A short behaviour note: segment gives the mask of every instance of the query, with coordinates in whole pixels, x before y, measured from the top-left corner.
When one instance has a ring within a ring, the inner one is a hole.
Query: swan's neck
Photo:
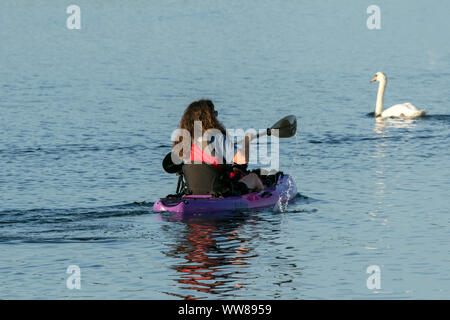
[[[377,97],[376,104],[375,113],[375,117],[381,115],[381,114],[383,110],[383,99],[386,83],[385,81],[380,81],[379,84]]]

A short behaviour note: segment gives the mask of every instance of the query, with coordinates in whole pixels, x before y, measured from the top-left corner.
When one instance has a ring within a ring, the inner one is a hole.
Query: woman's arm
[[[236,153],[233,159],[233,162],[240,165],[247,164],[249,160],[249,153],[250,139],[248,135],[247,137],[246,135],[244,144],[243,149],[239,149]]]
[[[240,150],[238,147],[233,141],[234,140],[224,135],[215,136],[215,148],[218,153],[218,158],[224,157],[225,161],[230,164],[234,163],[239,164],[244,164],[248,163],[249,159],[249,155],[250,137],[248,136],[245,137],[245,141],[243,146]]]

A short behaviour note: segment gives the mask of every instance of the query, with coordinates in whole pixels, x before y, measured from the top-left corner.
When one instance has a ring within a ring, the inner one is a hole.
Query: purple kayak
[[[268,207],[272,207],[278,204],[284,205],[295,197],[297,193],[295,184],[291,176],[287,175],[281,175],[275,185],[267,188],[262,191],[243,195],[223,198],[214,198],[209,195],[189,195],[176,199],[164,198],[154,204],[153,209],[156,212],[167,212],[187,214],[200,213],[225,212],[230,211],[242,211],[250,209],[254,209]]]

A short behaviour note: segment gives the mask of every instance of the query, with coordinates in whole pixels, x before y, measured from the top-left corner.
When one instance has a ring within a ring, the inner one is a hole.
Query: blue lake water
[[[0,6],[0,298],[39,299],[206,299],[369,299],[450,298],[450,190],[450,47],[449,1],[376,1],[381,10],[381,30],[369,30],[366,25],[368,2],[360,1],[135,1],[75,1],[81,7],[81,30],[66,29],[66,2],[5,1]],[[213,100],[221,120],[227,128],[266,128],[285,115],[296,114],[299,125],[296,137],[280,141],[280,168],[294,177],[299,194],[283,213],[269,210],[243,213],[224,219],[191,218],[181,222],[153,212],[152,205],[159,198],[175,191],[176,178],[162,171],[161,160],[171,147],[170,134],[176,127],[186,106],[201,97]],[[388,75],[384,106],[407,102],[428,110],[429,116],[421,119],[376,121],[368,114],[374,110],[378,84],[368,82],[378,70]],[[81,290],[68,290],[66,269],[70,264],[81,267]],[[380,266],[381,289],[369,290],[366,285],[368,265]]]

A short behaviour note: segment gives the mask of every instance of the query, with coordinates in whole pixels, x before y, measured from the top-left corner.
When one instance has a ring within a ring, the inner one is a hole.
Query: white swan
[[[375,113],[375,117],[388,118],[392,117],[397,118],[414,118],[424,116],[427,110],[419,110],[414,106],[410,103],[397,104],[383,111],[383,100],[384,92],[386,85],[386,76],[381,72],[377,72],[371,82],[378,81],[379,85],[376,103]]]

